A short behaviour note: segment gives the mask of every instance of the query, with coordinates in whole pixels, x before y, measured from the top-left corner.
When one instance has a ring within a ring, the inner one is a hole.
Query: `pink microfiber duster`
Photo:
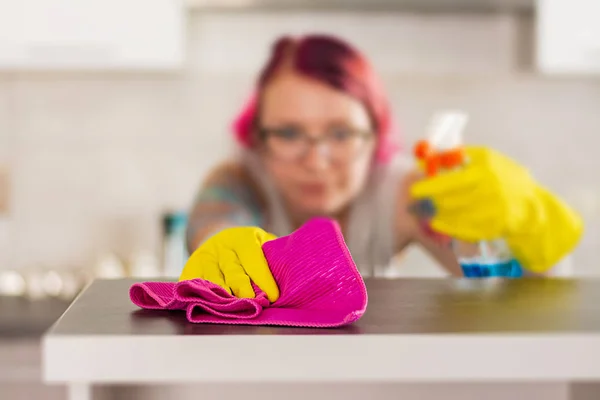
[[[263,251],[280,291],[280,298],[271,305],[264,293],[255,286],[256,298],[250,299],[237,298],[218,286],[202,279],[175,282],[147,282],[134,284],[130,289],[130,298],[133,303],[144,309],[185,310],[189,321],[195,323],[210,323],[295,326],[302,327],[336,327],[354,322],[364,314],[367,304],[367,294],[364,282],[352,259],[337,223],[329,219],[317,218],[309,221],[292,234],[268,242],[263,245]]]

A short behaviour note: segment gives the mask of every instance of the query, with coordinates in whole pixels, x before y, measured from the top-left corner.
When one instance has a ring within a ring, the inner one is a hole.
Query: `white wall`
[[[464,14],[457,15],[415,14],[228,14],[194,14],[189,27],[188,67],[181,75],[153,74],[0,73],[0,157],[11,165],[11,209],[0,231],[0,267],[55,266],[61,268],[89,265],[96,255],[112,249],[125,257],[136,248],[159,249],[159,213],[169,207],[188,207],[201,177],[226,154],[232,143],[226,126],[251,87],[253,76],[266,55],[271,41],[279,33],[316,30],[338,33],[352,40],[368,54],[383,77],[409,144],[418,138],[432,111],[442,107],[461,107],[473,114],[466,139],[495,146],[529,165],[540,180],[567,198],[582,211],[588,225],[586,235],[575,256],[578,273],[595,273],[595,247],[598,243],[599,187],[600,158],[596,154],[600,139],[600,82],[593,78],[549,79],[531,73],[531,22],[510,15]],[[433,264],[417,252],[405,266],[410,273],[431,273]]]

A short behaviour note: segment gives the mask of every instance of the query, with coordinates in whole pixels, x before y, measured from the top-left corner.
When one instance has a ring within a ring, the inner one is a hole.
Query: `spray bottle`
[[[450,111],[435,114],[428,129],[427,139],[419,141],[415,147],[415,155],[420,165],[428,176],[434,176],[465,167],[469,161],[464,149],[462,133],[468,119],[467,114],[460,112]],[[503,277],[517,278],[522,276],[523,272],[522,268],[511,252],[505,240],[501,238],[490,241],[480,241],[476,243],[465,242],[457,239],[451,239],[452,247],[465,276],[470,278]],[[428,213],[431,217],[435,212],[435,205],[432,203]]]

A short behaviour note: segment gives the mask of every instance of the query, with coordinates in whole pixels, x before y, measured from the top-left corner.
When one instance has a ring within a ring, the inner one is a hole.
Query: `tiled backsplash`
[[[11,172],[10,213],[0,228],[7,232],[1,235],[0,267],[28,267],[36,265],[64,267],[90,264],[97,254],[112,250],[124,256],[138,249],[160,249],[160,213],[167,208],[185,208],[190,203],[199,182],[209,168],[227,155],[233,143],[227,129],[231,118],[251,88],[253,76],[266,55],[271,41],[277,34],[312,30],[334,32],[351,39],[371,57],[376,69],[380,71],[409,144],[418,138],[431,113],[439,108],[460,107],[472,114],[466,140],[493,145],[528,164],[541,181],[567,198],[583,212],[589,227],[575,258],[577,273],[596,273],[594,265],[600,215],[600,159],[596,154],[600,141],[600,82],[591,78],[556,79],[539,77],[531,71],[531,21],[509,15],[361,14],[194,14],[189,25],[188,66],[181,74],[97,73],[93,74],[43,73],[0,73],[0,161],[8,162]],[[431,271],[431,261],[419,254],[406,265],[407,271]]]

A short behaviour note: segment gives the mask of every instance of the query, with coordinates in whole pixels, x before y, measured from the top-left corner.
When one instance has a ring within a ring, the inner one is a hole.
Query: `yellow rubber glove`
[[[430,222],[433,229],[443,234],[468,242],[504,238],[515,256],[524,268],[537,273],[545,272],[553,266],[576,246],[583,232],[583,224],[581,218],[563,202],[534,181],[527,170],[502,154],[486,148],[467,147],[468,164],[459,170],[445,173],[417,182],[411,186],[411,195],[418,200],[433,201],[434,215]]]
[[[221,231],[208,239],[191,255],[184,267],[179,281],[199,278],[207,280],[222,287],[230,293],[240,298],[254,298],[256,294],[251,286],[252,281],[265,293],[271,302],[275,302],[279,297],[279,290],[270,270],[262,250],[262,244],[277,237],[257,227],[235,227]]]

